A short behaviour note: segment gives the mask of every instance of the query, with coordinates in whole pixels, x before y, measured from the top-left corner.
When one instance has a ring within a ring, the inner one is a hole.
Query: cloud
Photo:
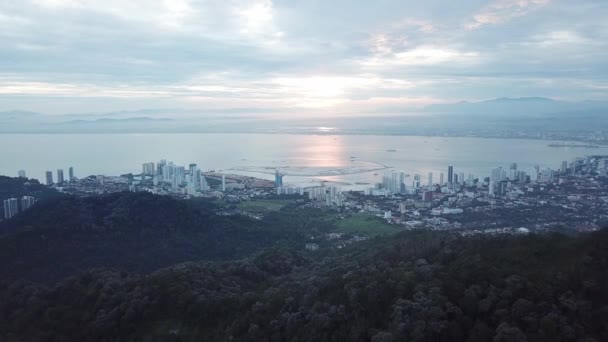
[[[499,24],[507,22],[515,18],[523,16],[548,4],[552,0],[497,0],[473,16],[472,20],[465,25],[466,28],[470,30],[477,29],[485,25]]]
[[[381,5],[343,0],[310,2],[287,0],[24,0],[0,2],[0,110],[11,109],[88,112],[89,108],[132,109],[154,106],[185,107],[195,109],[249,108],[252,113],[288,113],[292,115],[321,115],[369,112],[419,106],[426,103],[509,96],[539,96],[601,99],[608,96],[608,25],[604,20],[608,13],[608,3],[602,0],[584,0],[573,2],[563,0],[499,0],[480,7],[481,0],[443,1],[385,0]]]

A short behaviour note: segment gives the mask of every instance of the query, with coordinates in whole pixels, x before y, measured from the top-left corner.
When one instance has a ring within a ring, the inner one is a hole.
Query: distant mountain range
[[[523,115],[536,116],[549,114],[582,113],[604,113],[608,112],[608,102],[592,101],[569,102],[540,97],[523,97],[521,98],[499,98],[485,101],[475,102],[462,102],[447,104],[436,104],[426,107],[423,111],[432,113],[453,114],[478,115],[491,115],[495,114],[521,116]]]
[[[57,115],[49,115],[19,110],[0,112],[0,133],[215,133],[316,133],[315,127],[330,125],[337,128],[333,134],[379,134],[430,135],[483,135],[489,128],[509,129],[514,132],[530,129],[536,132],[544,129],[562,132],[575,132],[579,135],[586,130],[596,131],[608,124],[608,102],[596,101],[584,101],[572,102],[540,97],[524,97],[520,98],[503,98],[474,102],[463,102],[430,105],[418,111],[413,118],[411,109],[397,110],[384,115],[379,107],[378,112],[352,117],[342,116],[319,118],[286,115],[278,118],[265,116],[253,109],[244,113],[228,110],[215,111],[208,109],[195,110],[175,109],[148,109],[102,113],[88,113]]]
[[[86,124],[105,123],[136,122],[140,123],[144,122],[163,121],[174,121],[173,119],[165,118],[161,118],[139,117],[132,117],[128,118],[121,119],[113,118],[103,118],[92,120],[87,120],[81,119],[62,122],[62,124]]]

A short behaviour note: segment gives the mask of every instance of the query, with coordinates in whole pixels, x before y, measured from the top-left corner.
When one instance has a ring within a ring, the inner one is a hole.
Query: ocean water
[[[100,174],[117,175],[131,172],[140,173],[142,163],[165,159],[180,165],[195,163],[204,170],[213,170],[229,173],[255,176],[273,180],[275,168],[285,174],[284,183],[298,185],[311,185],[322,181],[335,182],[347,188],[363,187],[381,180],[384,173],[393,170],[401,170],[409,174],[411,182],[415,174],[420,174],[424,185],[429,172],[433,173],[434,181],[438,182],[440,172],[444,172],[447,181],[447,165],[453,165],[455,173],[473,174],[482,177],[489,176],[492,168],[500,166],[507,167],[515,161],[521,170],[527,171],[534,166],[559,168],[562,161],[591,154],[608,154],[608,148],[564,147],[549,147],[551,142],[536,140],[401,136],[359,135],[221,134],[0,134],[1,157],[0,162],[0,174],[16,176],[19,169],[25,169],[28,177],[43,181],[45,171],[52,170],[56,180],[56,170],[62,168],[67,178],[67,169],[73,165],[77,177]]]

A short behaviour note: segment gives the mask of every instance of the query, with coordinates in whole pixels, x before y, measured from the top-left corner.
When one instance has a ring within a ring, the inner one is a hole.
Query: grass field
[[[337,221],[338,232],[351,233],[358,233],[368,235],[387,235],[399,232],[399,227],[388,224],[385,220],[375,216],[364,214],[357,214],[350,217]]]
[[[278,211],[289,204],[294,202],[291,200],[280,200],[253,200],[242,202],[237,206],[242,210],[247,211],[254,213],[264,213],[274,211]]]

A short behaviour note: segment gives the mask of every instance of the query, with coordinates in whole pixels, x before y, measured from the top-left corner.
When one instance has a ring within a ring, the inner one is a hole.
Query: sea
[[[377,135],[231,134],[218,133],[214,134],[0,134],[0,175],[17,176],[19,170],[25,170],[28,177],[44,181],[45,171],[53,171],[55,178],[58,169],[63,169],[66,176],[69,167],[73,167],[78,178],[94,175],[119,175],[129,173],[140,174],[144,162],[157,162],[162,159],[186,166],[193,163],[205,171],[244,175],[273,180],[276,169],[283,175],[285,185],[312,186],[324,182],[348,189],[361,189],[382,181],[382,176],[393,171],[402,171],[409,175],[406,182],[412,182],[416,174],[421,175],[422,184],[426,184],[429,174],[433,174],[435,184],[439,181],[440,173],[444,173],[446,181],[448,165],[454,166],[454,172],[483,178],[490,175],[492,169],[501,166],[507,168],[515,162],[519,170],[529,171],[536,166],[558,169],[563,162],[588,155],[608,154],[608,147],[549,147],[554,142],[538,140],[452,137],[396,136]]]

